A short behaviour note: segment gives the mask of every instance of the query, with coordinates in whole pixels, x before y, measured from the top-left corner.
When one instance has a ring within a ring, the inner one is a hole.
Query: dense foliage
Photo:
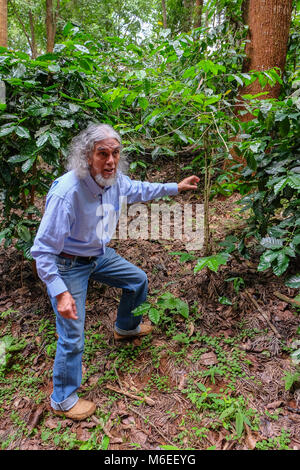
[[[260,103],[257,113],[257,118],[246,124],[240,149],[246,157],[248,165],[243,171],[243,177],[247,179],[252,178],[252,184],[255,189],[241,201],[246,209],[251,209],[246,237],[254,236],[259,240],[261,247],[265,250],[261,257],[258,270],[262,271],[270,267],[277,276],[283,274],[287,269],[290,261],[299,259],[300,251],[300,133],[299,125],[300,113],[300,100],[297,89],[292,95],[281,101],[268,101]],[[299,89],[299,81],[294,80],[293,85]],[[298,286],[300,282],[295,279],[293,286]]]
[[[21,244],[27,254],[34,234],[32,213],[37,211],[34,205],[34,193],[45,194],[51,179],[63,171],[63,159],[66,155],[70,139],[90,121],[104,121],[113,124],[123,136],[127,152],[139,156],[150,152],[154,161],[161,155],[175,156],[182,147],[187,147],[189,152],[195,152],[195,159],[190,163],[209,178],[219,169],[217,161],[228,156],[232,137],[239,132],[239,122],[233,111],[237,89],[240,84],[249,83],[259,77],[266,82],[274,82],[278,77],[275,71],[265,74],[244,74],[240,72],[243,55],[243,43],[232,61],[229,45],[231,36],[229,28],[224,25],[213,30],[205,39],[201,39],[198,32],[182,35],[175,39],[169,38],[165,32],[160,39],[144,48],[116,37],[107,38],[105,42],[97,43],[69,23],[64,29],[65,41],[56,45],[54,53],[40,56],[34,61],[23,53],[2,50],[0,73],[7,86],[7,99],[2,111],[0,132],[1,140],[1,181],[4,219],[2,225],[1,237],[9,241],[16,235],[22,240]],[[200,149],[205,149],[206,158],[200,153]]]
[[[229,1],[218,2],[210,1],[204,3],[203,12],[207,22],[202,27],[174,36],[174,30],[158,28],[155,33],[139,42],[130,41],[130,36],[120,34],[99,39],[95,34],[88,35],[70,22],[58,31],[59,42],[52,53],[41,55],[34,61],[27,54],[3,49],[0,60],[0,78],[6,83],[6,105],[1,105],[1,174],[2,220],[0,237],[10,244],[15,237],[27,257],[41,215],[35,204],[35,196],[45,194],[53,177],[64,171],[64,161],[71,138],[91,121],[108,122],[115,126],[122,136],[126,150],[132,161],[131,166],[132,171],[167,157],[173,159],[175,165],[179,163],[181,154],[190,156],[190,161],[185,168],[203,174],[205,182],[204,195],[206,218],[205,255],[211,255],[208,211],[210,198],[220,193],[226,196],[237,190],[246,195],[244,202],[251,213],[247,235],[256,237],[266,250],[261,259],[259,270],[272,266],[276,275],[285,272],[291,259],[295,259],[298,252],[298,221],[297,206],[299,185],[297,169],[297,141],[299,134],[297,123],[299,116],[297,96],[286,98],[284,92],[295,94],[297,83],[295,72],[297,49],[293,37],[297,39],[297,27],[293,29],[288,54],[287,75],[281,80],[276,71],[242,73],[247,30],[241,22],[241,0]],[[264,100],[260,106],[251,95],[242,97],[246,100],[245,110],[236,113],[240,88],[248,85],[258,79],[261,86],[281,81],[284,95],[279,102]],[[258,117],[244,124],[239,117],[249,109]],[[247,159],[247,167],[242,170],[242,181],[235,176],[242,168],[241,157]],[[241,255],[246,253],[247,237],[239,245]],[[70,2],[61,2],[62,11],[71,7]],[[72,10],[74,16],[81,3],[77,1]],[[139,8],[140,2],[131,2],[129,8]],[[82,9],[92,21],[88,5]],[[226,160],[232,160],[231,167],[223,167]],[[238,161],[233,161],[233,155],[238,155]]]

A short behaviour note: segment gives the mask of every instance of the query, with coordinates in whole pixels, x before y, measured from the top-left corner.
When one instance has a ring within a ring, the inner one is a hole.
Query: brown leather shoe
[[[122,340],[127,339],[134,338],[147,335],[151,333],[153,331],[153,327],[151,325],[145,324],[141,324],[140,327],[140,332],[132,334],[133,335],[122,335],[114,331],[114,339],[117,340]]]
[[[79,398],[79,399],[75,405],[70,409],[66,411],[55,410],[53,409],[54,414],[61,416],[64,416],[70,419],[72,419],[78,421],[83,420],[94,414],[95,410],[96,410],[96,406],[93,402]]]

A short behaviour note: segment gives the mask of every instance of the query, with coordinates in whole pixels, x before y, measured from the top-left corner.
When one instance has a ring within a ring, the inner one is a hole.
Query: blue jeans
[[[66,411],[75,405],[78,400],[77,390],[80,386],[82,377],[82,356],[84,348],[84,329],[86,296],[89,278],[123,290],[117,314],[115,329],[119,334],[131,334],[139,331],[142,317],[133,315],[131,311],[146,300],[148,283],[146,273],[120,256],[111,248],[106,248],[105,254],[88,264],[81,264],[76,260],[57,256],[57,264],[60,274],[76,303],[78,320],[65,319],[58,313],[56,297],[49,297],[56,315],[56,323],[58,338],[53,374],[53,393],[51,397],[51,405],[54,409]]]

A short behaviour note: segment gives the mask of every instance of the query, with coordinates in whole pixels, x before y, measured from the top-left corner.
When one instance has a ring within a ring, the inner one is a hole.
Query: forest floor
[[[154,303],[164,293],[169,292],[189,305],[188,319],[165,309],[151,336],[124,342],[114,342],[112,331],[121,291],[90,282],[86,307],[86,340],[83,361],[83,380],[79,395],[97,404],[96,415],[82,422],[75,422],[55,416],[50,410],[49,397],[52,391],[52,369],[56,346],[55,319],[43,285],[34,276],[29,261],[22,261],[22,255],[13,247],[1,248],[0,345],[5,344],[6,366],[0,352],[0,429],[0,448],[8,450],[101,449],[119,450],[196,449],[236,450],[245,449],[300,449],[300,384],[292,380],[296,370],[290,356],[295,341],[299,339],[299,310],[277,296],[278,292],[292,299],[297,292],[286,287],[283,280],[269,271],[257,272],[258,253],[249,260],[233,257],[215,273],[205,269],[195,274],[193,270],[201,251],[191,252],[187,260],[169,252],[186,252],[185,244],[178,240],[113,240],[110,245],[121,255],[144,270],[149,277],[149,299]],[[239,233],[245,224],[237,204],[238,194],[226,199],[216,198],[211,203],[211,225],[215,250],[225,236]],[[151,181],[174,180],[173,170],[167,167],[159,171],[148,171],[147,179]],[[201,203],[199,194],[189,192],[174,197],[177,203]]]

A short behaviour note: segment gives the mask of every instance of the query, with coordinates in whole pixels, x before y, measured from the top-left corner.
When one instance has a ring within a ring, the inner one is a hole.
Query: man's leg
[[[140,323],[143,316],[134,316],[132,313],[133,310],[146,300],[148,283],[146,274],[140,269],[120,256],[111,248],[107,248],[105,254],[99,257],[96,266],[91,275],[91,279],[97,280],[111,286],[123,289],[123,291],[118,310],[115,331],[121,335],[132,335],[140,332]]]
[[[60,274],[76,303],[78,318],[77,320],[66,319],[60,315],[57,309],[57,303],[56,298],[50,298],[54,310],[56,314],[56,322],[58,337],[59,335],[53,373],[53,393],[51,397],[51,406],[56,410],[66,411],[73,407],[78,401],[78,396],[76,392],[81,384],[82,372],[82,355],[84,347],[85,302],[89,275],[93,267],[92,264],[88,265],[84,265],[76,263],[72,260],[59,258],[58,265]]]

